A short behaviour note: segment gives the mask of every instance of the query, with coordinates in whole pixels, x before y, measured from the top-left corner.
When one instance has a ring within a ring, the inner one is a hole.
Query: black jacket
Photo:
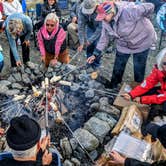
[[[44,20],[46,16],[50,13],[57,13],[55,14],[59,17],[61,17],[61,12],[59,8],[57,3],[53,3],[55,4],[51,6],[49,6],[47,2],[45,3],[44,3],[41,9],[41,15],[43,20]]]
[[[158,161],[151,164],[149,163],[139,161],[135,159],[129,158],[128,157],[125,161],[125,166],[166,166],[166,161]]]

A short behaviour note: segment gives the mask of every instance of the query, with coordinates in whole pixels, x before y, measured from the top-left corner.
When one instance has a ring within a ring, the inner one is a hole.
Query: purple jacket
[[[99,41],[96,48],[97,48],[94,54],[103,51],[108,44],[109,42],[109,36],[111,36],[115,37],[116,41],[116,47],[119,52],[129,54],[134,53],[138,53],[144,51],[149,48],[150,48],[151,44],[156,42],[156,33],[152,24],[148,18],[153,12],[154,10],[154,5],[150,3],[144,3],[137,5],[135,3],[131,2],[115,2],[118,11],[115,17],[114,18],[114,22],[112,27],[111,28],[111,24],[104,21],[102,21],[102,33]]]

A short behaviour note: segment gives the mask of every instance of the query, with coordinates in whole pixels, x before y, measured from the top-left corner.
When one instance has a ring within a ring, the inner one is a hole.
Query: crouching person
[[[44,24],[40,29],[37,35],[38,43],[41,54],[41,58],[44,63],[45,63],[45,67],[48,67],[51,62],[51,65],[55,65],[59,60],[62,63],[69,63],[69,59],[70,60],[68,51],[66,43],[66,32],[60,27],[58,18],[55,13],[51,13],[46,16]]]
[[[133,99],[135,102],[143,104],[152,104],[154,108],[155,108],[157,104],[159,108],[159,104],[161,108],[161,114],[159,115],[166,115],[166,48],[162,49],[157,56],[157,63],[153,68],[150,75],[139,85],[132,90],[128,93],[123,94],[124,98],[128,100]],[[152,109],[150,110],[148,121],[153,120],[149,118],[155,115],[156,110],[154,109]],[[156,86],[159,82],[160,86]]]
[[[46,148],[49,144],[49,137],[45,137],[41,140],[40,141],[41,135],[41,129],[38,123],[34,120],[25,115],[24,115],[20,117],[16,117],[11,120],[9,130],[8,128],[6,138],[9,149],[12,154],[13,158],[9,159],[9,158],[4,159],[0,161],[0,165],[3,166],[34,166],[51,165],[52,159],[52,153],[49,153],[46,149]]]

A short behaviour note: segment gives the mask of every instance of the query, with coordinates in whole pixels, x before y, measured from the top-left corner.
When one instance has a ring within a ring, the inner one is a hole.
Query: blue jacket
[[[7,17],[6,21],[5,22],[5,29],[6,33],[9,43],[11,49],[14,57],[16,61],[20,60],[19,55],[17,49],[16,43],[14,38],[11,35],[9,31],[8,24],[10,20],[15,19],[20,19],[23,23],[23,30],[20,35],[21,36],[25,35],[25,40],[29,40],[30,38],[31,33],[33,28],[31,19],[27,16],[21,13],[15,13]]]
[[[90,38],[86,39],[91,43],[92,43],[98,39],[99,39],[99,38],[101,34],[102,26],[102,22],[100,21],[96,21],[95,19],[97,15],[97,14],[96,10],[93,14],[89,15],[87,15],[82,13],[82,7],[79,11],[78,20],[78,32],[80,44],[82,45],[86,42],[84,41],[85,39],[86,29],[87,25],[90,29],[92,29],[94,33],[92,34]]]

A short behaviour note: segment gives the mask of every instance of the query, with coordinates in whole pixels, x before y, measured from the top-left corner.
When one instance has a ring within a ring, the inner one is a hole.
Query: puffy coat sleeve
[[[147,92],[152,88],[159,82],[157,72],[158,69],[154,67],[151,73],[140,85],[136,87],[129,93],[132,98],[134,98],[138,96],[140,96]]]
[[[131,20],[136,21],[142,18],[143,17],[148,17],[153,14],[154,10],[154,5],[151,3],[142,3],[138,5],[134,5],[130,6],[130,4],[126,9],[126,11],[125,9],[127,16],[128,14],[128,18],[133,19]]]

